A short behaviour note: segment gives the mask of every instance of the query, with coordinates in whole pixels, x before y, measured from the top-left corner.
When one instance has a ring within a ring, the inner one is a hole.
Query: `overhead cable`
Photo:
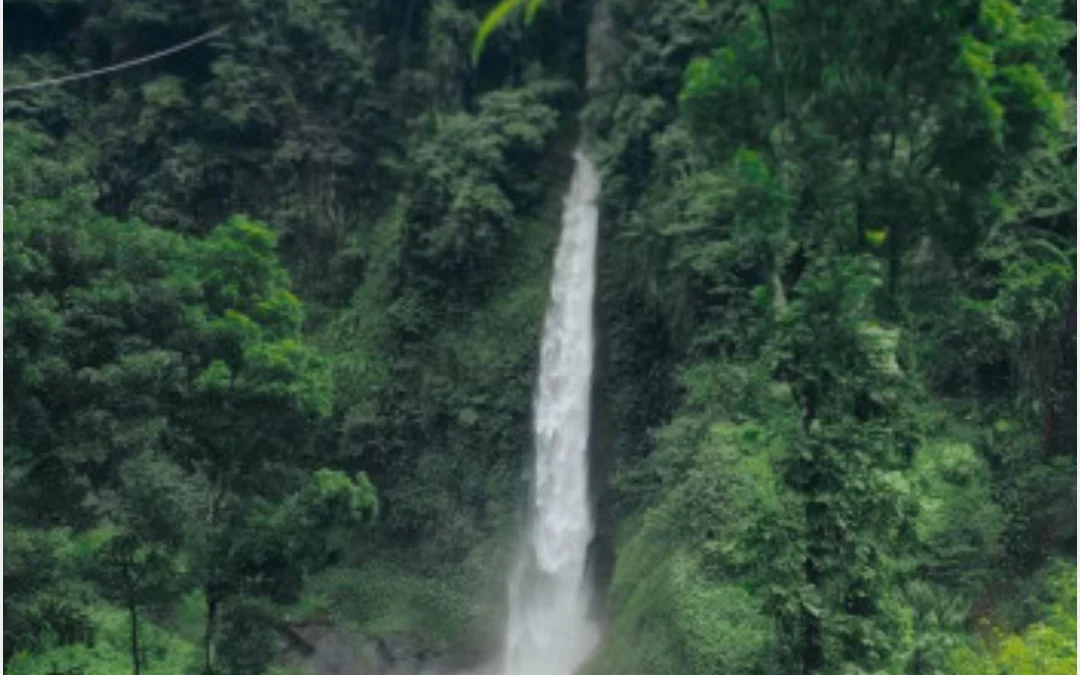
[[[3,89],[4,94],[13,93],[59,85],[74,81],[92,78],[133,67],[182,51],[222,33],[228,28],[230,24],[226,24],[184,42],[154,53],[128,61],[101,68],[60,77],[47,79]]]

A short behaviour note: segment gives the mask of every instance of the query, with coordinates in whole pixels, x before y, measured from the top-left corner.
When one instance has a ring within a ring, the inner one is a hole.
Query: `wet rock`
[[[295,648],[296,639],[289,640],[284,659],[287,664],[311,675],[375,675],[382,672],[380,668],[380,661],[373,642],[328,623],[302,623],[290,625],[292,632],[307,645],[302,649]]]
[[[472,666],[478,662],[478,656],[465,651],[445,652],[433,649],[420,637],[414,634],[406,634],[370,639],[338,627],[327,621],[289,623],[282,631],[285,654],[285,663],[311,675],[470,675],[475,672]]]

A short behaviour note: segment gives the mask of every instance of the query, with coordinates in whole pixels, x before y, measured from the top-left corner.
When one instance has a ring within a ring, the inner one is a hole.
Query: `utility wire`
[[[3,89],[3,94],[7,94],[63,84],[74,81],[90,78],[133,67],[184,50],[224,32],[231,24],[226,24],[189,40],[157,52],[125,62],[97,69],[55,78],[48,79]]]

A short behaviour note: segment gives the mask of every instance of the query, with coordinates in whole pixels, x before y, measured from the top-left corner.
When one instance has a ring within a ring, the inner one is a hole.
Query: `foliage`
[[[339,624],[379,639],[419,631],[425,648],[498,650],[505,555],[529,479],[530,407],[550,264],[572,144],[583,136],[603,175],[595,410],[596,579],[605,585],[608,634],[589,672],[1047,672],[1076,665],[1068,575],[1046,565],[1075,548],[1075,229],[1074,26],[1057,2],[670,2],[606,0],[586,38],[593,3],[505,0],[492,9],[456,0],[325,0],[176,4],[12,0],[4,77],[17,83],[130,59],[227,23],[226,33],[171,60],[5,99],[5,568],[6,666],[22,670],[266,672],[272,667],[281,617],[325,611]]]
[[[1020,633],[1007,634],[999,628],[994,628],[988,644],[961,647],[952,654],[950,664],[953,671],[959,674],[993,672],[1007,674],[1047,673],[1051,674],[1075,672],[1076,666],[1076,579],[1073,565],[1062,565],[1052,578],[1053,602],[1047,608],[1047,615],[1037,622],[1028,626]]]
[[[9,131],[22,189],[16,190],[5,225],[5,241],[15,263],[5,269],[7,424],[15,443],[5,446],[5,461],[12,471],[6,487],[22,523],[36,524],[56,518],[83,528],[86,546],[77,563],[62,565],[61,531],[42,539],[27,530],[24,560],[13,553],[12,581],[37,557],[44,577],[10,615],[26,612],[23,634],[12,634],[12,650],[24,645],[69,644],[89,629],[77,593],[67,589],[70,600],[52,601],[50,588],[86,579],[130,613],[131,661],[138,672],[145,649],[139,644],[140,612],[169,605],[192,583],[205,587],[209,610],[207,638],[212,641],[216,606],[240,591],[287,600],[305,573],[327,564],[342,545],[340,530],[363,524],[374,509],[374,488],[362,473],[355,482],[332,470],[315,471],[306,489],[296,483],[309,463],[302,446],[315,422],[331,410],[329,373],[318,356],[299,341],[303,310],[275,256],[275,237],[264,227],[238,217],[197,241],[132,222],[120,223],[92,211],[89,190],[77,183],[48,188],[52,167],[18,152],[40,143],[13,126]]]
[[[124,612],[97,604],[91,612],[91,620],[98,628],[93,644],[72,644],[39,651],[18,653],[4,665],[7,672],[46,675],[52,673],[79,672],[88,675],[104,675],[124,672],[130,669],[127,617]],[[197,647],[178,638],[169,632],[148,625],[144,638],[145,650],[145,663],[142,672],[152,675],[183,672],[197,655]]]
[[[5,523],[4,583],[9,589],[4,601],[5,630],[4,634],[5,662],[15,654],[43,651],[53,647],[83,643],[93,637],[93,623],[90,615],[91,589],[78,575],[79,560],[71,544],[70,533],[62,530],[37,530],[13,527]]]
[[[1000,529],[1000,512],[990,493],[990,476],[985,462],[969,444],[951,441],[924,444],[917,452],[912,469],[912,486],[919,501],[919,513],[916,523],[917,538],[922,549],[921,561],[923,578],[948,587],[954,592],[967,588],[969,597],[989,580],[991,556],[998,544],[997,539]]]
[[[967,10],[909,5],[764,2],[710,9],[696,20],[653,2],[612,5],[625,54],[614,84],[588,107],[589,120],[598,131],[609,228],[601,289],[605,326],[616,332],[608,349],[621,435],[624,519],[694,483],[693,463],[672,467],[670,484],[654,478],[674,439],[697,445],[710,424],[756,424],[771,431],[768,475],[727,467],[728,479],[767,484],[785,506],[785,517],[728,516],[756,527],[755,546],[724,542],[744,562],[716,584],[750,583],[756,602],[776,623],[776,655],[790,672],[931,672],[945,669],[969,613],[992,599],[999,580],[1016,564],[1028,569],[1055,547],[1067,549],[1075,534],[1065,522],[1076,497],[1071,487],[1051,487],[1050,508],[1024,500],[1074,465],[1074,445],[1056,442],[1055,378],[1071,339],[1065,322],[1075,281],[1075,200],[1055,187],[1070,183],[1072,134],[1063,124],[1065,81],[1059,51],[1072,34],[1051,5],[981,3]],[[621,622],[639,614],[632,605],[616,604],[612,641],[638,653],[667,649],[673,639]],[[659,531],[715,531],[725,519],[703,506],[664,518]],[[612,602],[626,585],[650,583],[653,567],[636,565],[628,551],[617,558]],[[669,398],[641,413],[645,373]],[[603,652],[597,673],[633,668]],[[660,419],[672,435],[650,435]]]
[[[416,147],[417,163],[406,180],[411,195],[382,223],[370,244],[371,272],[351,304],[323,334],[339,355],[335,364],[339,383],[337,419],[341,420],[341,448],[350,465],[368,472],[381,488],[385,532],[398,542],[425,543],[442,558],[462,560],[480,532],[503,525],[520,459],[524,455],[536,344],[544,306],[547,261],[543,252],[552,250],[555,196],[545,181],[525,177],[553,138],[560,118],[553,103],[566,94],[566,82],[539,78],[520,88],[497,92],[479,99],[477,114],[433,115],[429,120],[433,134]],[[543,208],[544,220],[534,214]]]
[[[681,417],[663,431],[647,477],[638,478],[655,485],[655,502],[639,520],[623,524],[629,535],[617,552],[618,564],[610,593],[616,616],[609,636],[588,672],[713,673],[718,662],[731,672],[754,673],[777,667],[775,630],[766,613],[761,588],[773,582],[771,574],[781,572],[784,561],[775,559],[768,570],[756,570],[750,579],[741,578],[756,549],[771,544],[758,538],[762,524],[790,522],[792,504],[770,487],[776,482],[769,462],[778,449],[762,430],[751,425],[704,425],[697,419]]]

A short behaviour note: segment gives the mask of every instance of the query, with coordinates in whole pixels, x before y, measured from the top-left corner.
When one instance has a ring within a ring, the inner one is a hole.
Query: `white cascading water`
[[[544,326],[538,387],[534,403],[535,464],[527,536],[510,581],[510,608],[503,667],[504,675],[572,675],[590,655],[598,642],[599,628],[590,618],[591,589],[586,575],[587,549],[595,533],[589,499],[587,451],[590,425],[590,403],[594,344],[593,329],[599,178],[592,162],[579,150],[574,153],[575,167],[562,216],[562,228],[551,284],[551,300]]]

